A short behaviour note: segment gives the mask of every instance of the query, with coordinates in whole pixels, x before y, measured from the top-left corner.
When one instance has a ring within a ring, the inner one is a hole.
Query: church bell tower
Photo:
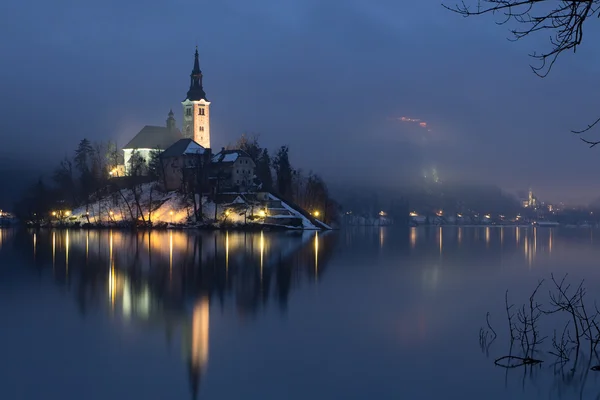
[[[192,139],[205,148],[210,148],[210,103],[206,97],[202,82],[203,76],[199,64],[199,57],[198,50],[196,47],[194,64],[192,72],[190,76],[190,87],[187,93],[186,99],[182,102],[183,110],[183,136]]]

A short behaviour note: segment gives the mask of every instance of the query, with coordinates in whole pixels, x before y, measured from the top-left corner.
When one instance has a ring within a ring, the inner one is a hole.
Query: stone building
[[[214,182],[213,184],[218,192],[226,190],[237,191],[246,191],[254,186],[256,165],[250,156],[245,152],[241,150],[225,150],[224,147],[221,151],[213,156],[210,175],[210,179]]]
[[[185,185],[192,185],[195,189],[199,187],[201,192],[209,192],[208,180],[208,176],[211,160],[211,154],[210,149],[206,149],[191,139],[186,138],[178,141],[163,152],[160,156],[161,164],[164,176],[164,185],[166,190],[179,190]]]

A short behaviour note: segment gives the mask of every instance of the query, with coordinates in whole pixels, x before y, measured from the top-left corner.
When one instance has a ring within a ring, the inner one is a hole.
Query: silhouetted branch
[[[492,344],[496,339],[497,335],[495,331],[491,326],[489,320],[490,314],[489,311],[486,315],[486,321],[488,329],[480,328],[479,337],[480,346],[481,350],[489,357],[489,349]],[[489,337],[492,339],[488,342]]]
[[[597,14],[600,7],[600,0],[575,0],[558,2],[547,0],[478,0],[475,7],[469,6],[464,1],[453,6],[442,5],[447,9],[466,17],[487,14],[503,14],[503,19],[497,24],[505,24],[512,20],[524,27],[521,29],[510,29],[514,40],[518,40],[533,33],[540,31],[551,31],[550,41],[551,49],[541,53],[532,53],[531,56],[540,62],[540,66],[530,66],[535,74],[541,77],[547,76],[559,55],[563,52],[571,49],[575,50],[581,44],[583,37],[583,25],[588,18]]]
[[[504,356],[499,358],[494,361],[494,364],[506,368],[515,368],[521,366],[530,365],[534,365],[539,364],[543,362],[542,360],[535,359],[528,357],[521,357],[509,355],[510,356]],[[516,363],[510,363],[511,359],[517,361]],[[503,360],[508,360],[508,362],[504,363]]]
[[[507,317],[511,342],[511,347],[514,342],[515,337],[513,329],[514,326],[512,322],[512,317],[513,319],[514,314],[511,314],[510,311],[514,305],[515,304],[508,305],[508,289],[505,293],[505,302]]]
[[[491,313],[487,312],[486,317],[486,322],[489,329],[493,334],[493,339],[496,339],[497,337],[497,335],[495,331],[491,326],[490,322],[489,321],[490,314]]]
[[[539,62],[537,66],[531,65],[532,71],[541,78],[546,77],[550,72],[560,54],[571,49],[575,52],[577,47],[582,43],[584,23],[593,16],[600,17],[600,0],[573,0],[565,1],[543,0],[472,0],[464,1],[453,6],[441,5],[447,9],[465,17],[487,14],[501,14],[503,18],[495,23],[501,25],[511,22],[516,22],[516,28],[510,29],[512,36],[509,40],[516,41],[534,33],[542,31],[549,33],[550,49],[539,53],[534,52],[529,55]],[[600,117],[596,121],[581,130],[572,130],[572,133],[579,134],[587,132],[600,122]],[[600,141],[580,139],[591,148],[596,146]]]

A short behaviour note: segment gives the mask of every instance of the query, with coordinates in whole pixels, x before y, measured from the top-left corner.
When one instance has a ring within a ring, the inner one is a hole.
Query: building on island
[[[211,150],[203,147],[188,137],[178,141],[161,153],[160,158],[162,168],[164,176],[164,185],[166,190],[175,190],[180,189],[182,185],[199,184],[202,188],[207,188],[208,176],[211,160]]]
[[[231,191],[246,191],[255,185],[255,171],[256,165],[250,156],[245,152],[241,150],[225,150],[224,148],[212,157],[212,163],[210,177],[218,191],[228,190]]]
[[[159,152],[164,176],[164,185],[166,190],[176,190],[193,181],[201,185],[203,192],[228,191],[245,191],[256,186],[255,177],[255,163],[247,153],[241,150],[222,150],[214,156],[211,150],[210,107],[203,85],[203,75],[200,67],[198,49],[194,55],[194,63],[190,78],[190,84],[185,100],[181,102],[183,110],[183,128],[181,132],[177,127],[173,111],[169,112],[165,126],[144,126],[123,148],[123,166],[117,171],[124,171],[125,175],[132,174],[133,161],[132,156],[136,154],[146,167],[149,163],[154,152]],[[147,168],[142,168],[141,174],[147,173]]]
[[[153,151],[163,151],[177,141],[183,138],[182,134],[176,126],[173,111],[171,110],[166,121],[166,127],[145,125],[123,148],[124,164],[124,169],[126,174],[130,172],[131,168],[131,158],[135,151],[144,161],[148,165]]]
[[[182,102],[183,110],[183,137],[192,139],[206,149],[211,147],[210,136],[210,102],[206,99],[206,94],[203,88],[203,76],[199,66],[199,56],[198,51],[196,48],[194,66],[190,78],[190,87],[187,93],[186,99]]]
[[[126,175],[131,174],[132,160],[132,155],[136,153],[147,166],[154,151],[163,152],[178,141],[185,138],[192,140],[203,148],[210,149],[210,103],[207,99],[203,86],[203,78],[199,63],[199,54],[196,48],[194,59],[194,65],[190,77],[190,86],[185,99],[181,103],[183,107],[183,133],[177,128],[173,110],[169,112],[166,122],[166,126],[144,126],[123,148],[123,160],[124,164],[120,171],[124,171]]]

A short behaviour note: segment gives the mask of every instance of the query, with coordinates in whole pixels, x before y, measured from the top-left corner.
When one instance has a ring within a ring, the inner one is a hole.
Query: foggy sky
[[[596,176],[600,150],[589,150],[571,132],[600,117],[600,106],[592,83],[600,62],[592,40],[598,29],[590,25],[577,55],[564,54],[549,77],[541,80],[530,71],[528,53],[548,49],[547,33],[516,43],[508,42],[508,26],[496,26],[493,16],[465,19],[442,9],[439,0],[379,0],[371,2],[348,0],[169,1],[86,1],[66,0],[21,2],[10,0],[1,4],[0,45],[2,80],[0,95],[0,154],[5,161],[47,167],[72,150],[83,136],[95,140],[117,139],[122,146],[145,125],[163,125],[171,107],[181,128],[181,102],[187,94],[195,44],[199,49],[205,89],[211,105],[211,139],[214,150],[226,145],[245,132],[259,133],[262,144],[271,148],[289,144],[294,166],[319,171],[327,180],[373,182],[388,186],[421,176],[423,169],[435,166],[443,180],[494,183],[511,192],[531,186],[543,199],[581,203],[600,196],[600,185]],[[427,122],[427,128],[397,119],[403,116]]]

